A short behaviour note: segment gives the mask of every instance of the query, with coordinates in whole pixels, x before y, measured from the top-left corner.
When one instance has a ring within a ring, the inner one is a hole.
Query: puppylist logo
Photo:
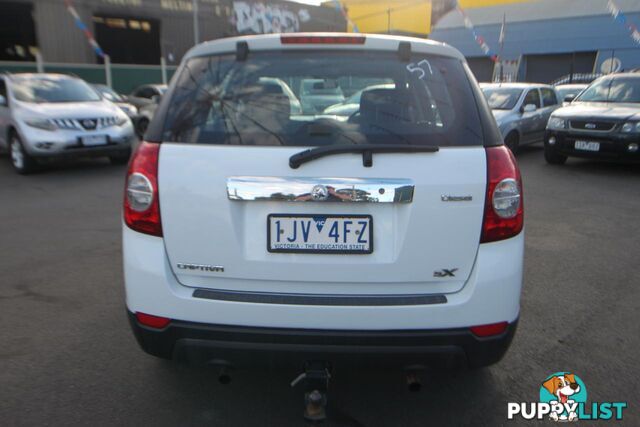
[[[585,384],[577,375],[567,372],[556,372],[545,379],[541,384],[539,394],[539,402],[508,402],[508,419],[522,418],[529,420],[541,420],[545,418],[557,422],[572,422],[580,420],[623,420],[623,410],[628,406],[627,402],[587,402],[587,390]]]

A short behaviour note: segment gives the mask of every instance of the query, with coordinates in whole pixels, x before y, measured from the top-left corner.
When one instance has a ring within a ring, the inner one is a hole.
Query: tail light
[[[133,155],[128,168],[124,200],[124,220],[127,226],[133,230],[150,235],[162,237],[162,231],[159,202],[158,175],[158,161],[160,145],[156,143],[142,142]]]
[[[522,184],[520,172],[512,152],[506,146],[486,147],[487,165],[487,185],[481,243],[487,243],[506,239],[515,236],[520,233],[523,227],[524,219]]]

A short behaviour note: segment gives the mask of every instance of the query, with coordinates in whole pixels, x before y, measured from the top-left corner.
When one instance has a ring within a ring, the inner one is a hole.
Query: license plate
[[[84,146],[90,146],[105,145],[109,142],[106,135],[89,135],[91,136],[87,136],[81,137],[81,141]]]
[[[579,150],[592,151],[599,151],[600,146],[600,142],[595,142],[576,140],[575,143],[575,149]]]
[[[341,254],[370,254],[373,250],[372,216],[368,215],[345,215],[270,214],[267,220],[267,248],[269,252],[292,253]]]

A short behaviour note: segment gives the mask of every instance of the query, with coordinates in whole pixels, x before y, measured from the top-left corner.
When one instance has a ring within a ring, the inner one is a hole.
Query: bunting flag
[[[93,35],[86,25],[84,24],[72,3],[71,0],[65,0],[65,4],[68,11],[72,16],[74,20],[76,25],[85,35],[90,45],[98,56],[104,58],[105,54],[101,48],[96,41]]]
[[[354,33],[359,33],[359,30],[357,24],[350,19],[347,11],[344,7],[340,2],[339,0],[333,0],[333,3],[336,10],[343,15],[343,16],[347,22],[352,28]]]
[[[613,0],[608,0],[607,7],[613,18],[617,22],[625,27],[629,32],[631,37],[636,43],[640,44],[640,31],[637,26],[628,20],[626,16],[617,6]]]
[[[459,12],[463,19],[464,25],[472,34],[476,42],[485,55],[489,56],[493,62],[498,61],[498,56],[492,52],[485,40],[481,35],[477,33],[473,24],[464,10],[457,1],[456,3],[456,8],[458,12]]]

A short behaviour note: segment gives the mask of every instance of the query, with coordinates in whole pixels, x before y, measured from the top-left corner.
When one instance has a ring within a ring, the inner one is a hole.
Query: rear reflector
[[[142,325],[153,328],[158,329],[162,329],[169,325],[171,319],[139,312],[138,311],[135,315],[138,322]]]
[[[499,335],[503,333],[507,328],[509,322],[502,322],[498,323],[484,325],[474,326],[470,328],[471,332],[478,337],[486,337]]]
[[[364,44],[366,40],[366,36],[311,36],[289,35],[281,35],[281,44],[327,44],[360,45]]]

